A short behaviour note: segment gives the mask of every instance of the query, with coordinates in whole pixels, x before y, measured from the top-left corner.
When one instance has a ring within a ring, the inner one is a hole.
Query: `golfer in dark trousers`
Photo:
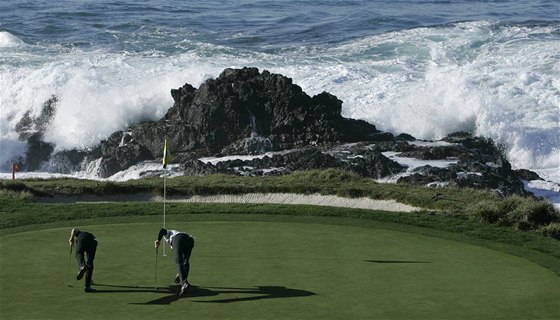
[[[189,260],[194,246],[194,238],[185,233],[174,230],[162,228],[159,232],[157,239],[155,242],[155,247],[158,248],[162,237],[168,242],[173,251],[174,258],[177,265],[179,280],[180,286],[181,284],[180,296],[183,296],[190,285],[187,279],[188,277],[190,266]]]
[[[75,244],[76,248],[75,253],[76,260],[78,264],[79,270],[77,276],[77,280],[81,280],[85,274],[85,286],[84,288],[85,292],[91,292],[95,290],[91,288],[92,282],[92,278],[94,267],[94,260],[98,243],[94,235],[88,232],[81,231],[77,229],[72,229],[69,241],[71,246]],[[87,255],[87,260],[86,262],[83,255]]]

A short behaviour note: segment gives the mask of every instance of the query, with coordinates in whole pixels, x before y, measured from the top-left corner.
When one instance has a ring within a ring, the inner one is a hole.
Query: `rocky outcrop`
[[[401,156],[427,160],[458,159],[457,163],[444,168],[435,168],[428,165],[416,168],[411,175],[399,179],[398,182],[403,182],[416,184],[445,183],[462,187],[492,189],[504,194],[526,194],[521,177],[514,171],[502,152],[491,139],[480,137],[474,137],[470,134],[465,132],[456,132],[440,140],[449,144],[419,147],[412,151],[402,152]]]
[[[32,171],[40,169],[42,163],[48,160],[54,150],[54,145],[43,141],[43,138],[45,130],[52,120],[56,111],[56,105],[59,99],[55,96],[53,96],[43,103],[40,114],[35,117],[31,115],[31,110],[27,111],[19,122],[16,124],[15,129],[19,136],[19,140],[27,142],[27,148],[25,160],[19,161],[23,163],[20,170],[28,171]]]
[[[313,97],[308,96],[300,87],[292,83],[290,78],[264,71],[260,74],[257,68],[246,68],[238,70],[226,69],[218,78],[208,80],[197,89],[188,84],[171,92],[175,102],[163,120],[173,125],[165,127],[165,134],[172,139],[171,146],[176,150],[187,152],[193,151],[205,154],[253,154],[318,145],[330,145],[343,142],[367,140],[370,135],[378,132],[374,126],[363,121],[348,119],[341,116],[341,101],[334,96],[325,92]]]
[[[140,161],[152,160],[161,155],[163,137],[167,136],[170,149],[174,151],[174,159],[179,162],[190,158],[194,155],[253,154],[312,146],[329,146],[346,142],[367,140],[376,135],[386,138],[386,133],[381,134],[374,126],[364,121],[345,118],[341,116],[341,101],[331,94],[324,92],[313,97],[309,96],[289,78],[253,68],[225,69],[217,79],[209,79],[197,89],[188,84],[170,91],[175,102],[162,120],[155,122],[146,122],[132,126],[124,132],[117,132],[86,155],[88,159],[97,156],[101,158],[97,173],[103,177],[107,177]],[[75,153],[71,151],[65,154]]]
[[[327,151],[314,147],[310,147],[302,149],[295,149],[277,153],[258,158],[247,160],[237,159],[218,162],[215,166],[221,173],[235,173],[243,175],[274,175],[285,174],[297,171],[316,169],[338,168],[354,172],[362,176],[377,179],[404,171],[404,167],[382,155],[379,151],[369,149],[358,156],[349,153],[344,155],[331,150]]]
[[[284,174],[299,170],[339,168],[355,172],[361,176],[376,179],[387,179],[393,176],[395,182],[428,185],[453,185],[464,187],[493,189],[503,194],[524,194],[523,182],[492,140],[462,132],[453,134],[437,142],[420,141],[407,134],[397,136],[377,130],[375,126],[364,121],[341,117],[342,100],[326,92],[310,97],[289,78],[253,68],[225,69],[218,78],[206,80],[198,89],[188,84],[170,91],[175,102],[162,119],[137,124],[115,133],[91,150],[69,150],[52,155],[52,147],[42,141],[42,129],[55,112],[56,98],[45,104],[43,114],[35,119],[28,117],[22,121],[18,130],[31,146],[27,159],[28,168],[34,169],[41,165],[57,172],[89,171],[106,178],[141,162],[162,159],[163,137],[167,137],[174,163],[180,163],[179,172],[186,175],[203,175],[217,173],[248,175],[273,175]],[[200,161],[201,157],[222,157],[228,155],[255,155],[251,157],[224,158],[214,161]],[[425,160],[426,164],[416,165],[407,159]],[[429,161],[444,161],[446,165],[434,164]],[[45,164],[50,155],[49,166]]]

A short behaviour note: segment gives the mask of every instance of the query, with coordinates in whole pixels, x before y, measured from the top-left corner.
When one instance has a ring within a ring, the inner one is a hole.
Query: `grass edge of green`
[[[258,213],[240,213],[235,211],[226,213],[208,213],[217,204],[199,204],[190,212],[170,215],[177,221],[200,221],[205,220],[214,221],[274,221],[308,223],[319,223],[383,229],[451,240],[488,248],[523,258],[538,264],[560,276],[560,258],[548,253],[514,244],[482,238],[478,233],[448,231],[429,226],[429,222],[423,225],[418,225],[406,222],[384,221],[384,216],[397,214],[390,212],[376,211],[361,209],[348,210],[357,214],[353,215],[341,216],[334,214],[324,214],[324,210],[333,209],[332,207],[324,207],[303,211],[302,207],[307,208],[314,208],[318,206],[284,205],[258,206]],[[8,228],[0,229],[0,238],[7,235],[38,230],[68,227],[79,225],[102,225],[114,223],[134,223],[154,221],[161,221],[161,213],[151,215],[137,215],[99,216],[91,218],[81,218],[41,223],[34,223]],[[272,213],[273,208],[286,207],[297,210],[292,214]],[[407,216],[411,213],[399,213]],[[488,228],[500,228],[489,225]]]

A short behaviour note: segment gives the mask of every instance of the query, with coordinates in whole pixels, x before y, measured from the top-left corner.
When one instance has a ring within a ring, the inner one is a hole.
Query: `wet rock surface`
[[[535,173],[525,170],[514,171],[501,150],[491,139],[473,136],[465,132],[454,133],[438,141],[421,141],[408,134],[395,135],[377,130],[375,126],[364,121],[341,117],[342,101],[331,94],[324,92],[312,97],[308,95],[288,77],[253,68],[225,69],[217,78],[208,80],[195,89],[190,83],[170,91],[175,103],[161,120],[140,123],[115,133],[95,147],[87,150],[71,150],[54,153],[54,146],[42,140],[43,133],[56,111],[57,98],[53,97],[44,104],[42,114],[35,118],[27,115],[16,128],[22,140],[27,141],[28,151],[23,162],[26,170],[47,170],[51,172],[70,173],[77,171],[89,171],[104,179],[142,162],[161,160],[165,136],[173,155],[172,163],[180,165],[173,170],[185,175],[204,175],[218,173],[245,175],[279,175],[301,170],[336,168],[345,169],[367,178],[422,185],[438,185],[488,189],[504,194],[526,194],[522,180],[527,177],[538,178]]]

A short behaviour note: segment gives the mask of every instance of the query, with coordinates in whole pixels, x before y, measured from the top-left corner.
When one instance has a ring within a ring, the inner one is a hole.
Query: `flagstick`
[[[164,169],[164,183],[163,202],[163,227],[165,230],[166,226],[166,181],[167,169],[167,165]],[[165,249],[165,244],[164,242],[163,249],[163,256],[166,256]]]
[[[163,171],[164,180],[163,201],[163,226],[164,230],[166,227],[166,186],[167,166],[170,158],[168,153],[167,142],[167,136],[164,140],[164,144],[163,161],[162,160],[163,167],[164,173]],[[163,250],[163,256],[166,256],[165,249],[165,245],[164,243]]]

